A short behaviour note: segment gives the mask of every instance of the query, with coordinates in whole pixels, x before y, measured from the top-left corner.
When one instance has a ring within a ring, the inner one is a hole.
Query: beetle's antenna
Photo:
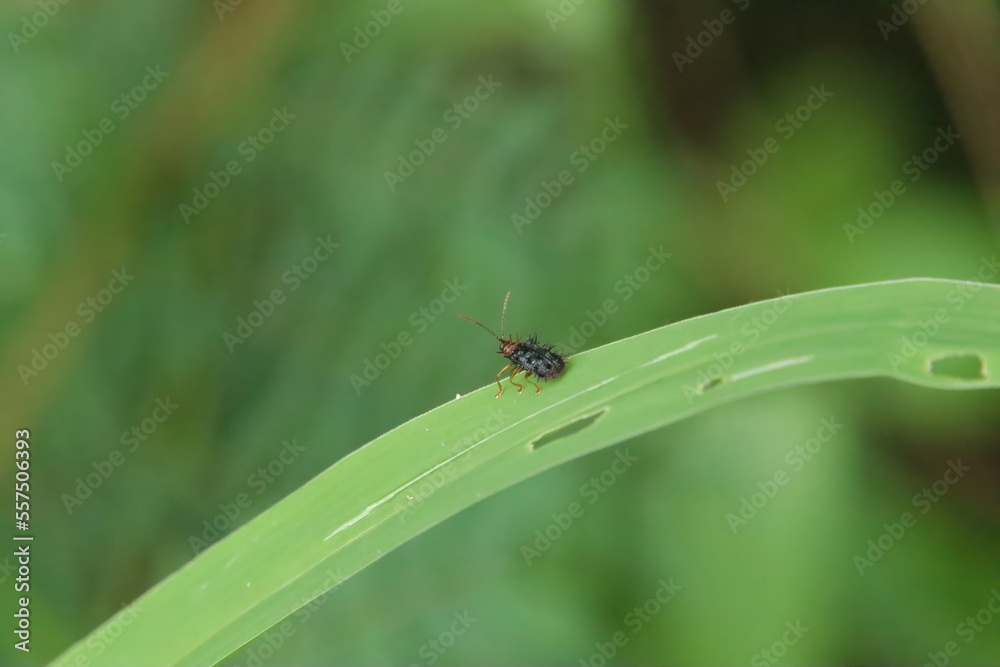
[[[504,330],[505,313],[507,308],[508,303],[511,292],[510,291],[506,294],[502,309],[501,318],[500,329],[501,337],[502,337]]]
[[[501,339],[497,334],[487,327],[481,323],[469,317],[463,315],[459,315],[458,318],[464,319],[473,323],[479,326],[487,331],[492,335],[499,340]]]

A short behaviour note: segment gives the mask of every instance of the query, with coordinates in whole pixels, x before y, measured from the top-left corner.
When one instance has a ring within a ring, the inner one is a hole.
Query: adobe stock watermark
[[[356,395],[360,395],[362,389],[369,386],[396,360],[402,355],[404,349],[412,345],[416,336],[421,334],[447,310],[448,306],[455,302],[461,294],[467,290],[468,286],[460,283],[458,277],[453,280],[446,280],[440,295],[425,306],[421,307],[409,315],[408,322],[413,330],[413,335],[407,330],[400,331],[394,339],[380,344],[381,352],[363,361],[361,374],[352,374],[349,379]]]
[[[712,386],[722,380],[727,371],[732,368],[737,359],[745,353],[749,346],[754,346],[761,336],[768,332],[780,318],[792,305],[787,291],[777,290],[778,299],[760,313],[741,325],[739,331],[743,338],[732,342],[726,351],[713,353],[714,362],[699,371],[694,382],[682,387],[689,404],[702,394],[705,388]]]
[[[126,462],[126,454],[136,452],[180,406],[175,404],[168,395],[165,399],[157,398],[154,407],[148,416],[121,434],[119,441],[123,447],[111,450],[107,457],[91,463],[93,471],[84,476],[76,478],[73,494],[63,493],[61,499],[67,512],[71,515],[119,468]]]
[[[31,350],[29,363],[18,365],[17,370],[23,384],[27,387],[31,380],[39,376],[71,343],[82,331],[82,327],[93,322],[136,277],[123,268],[111,271],[111,277],[106,286],[79,303],[75,313],[81,318],[82,323],[72,317],[59,329],[47,335],[49,342],[42,345],[40,349],[36,347]]]
[[[324,573],[326,578],[311,593],[304,596],[299,602],[298,609],[287,619],[266,631],[243,651],[240,662],[234,663],[232,667],[262,667],[297,633],[298,629],[307,624],[324,605],[331,595],[345,579],[340,571],[327,568]]]
[[[397,497],[395,511],[398,520],[402,523],[419,511],[426,499],[443,487],[458,474],[459,470],[453,459],[449,461],[421,479],[407,490],[405,495]],[[509,421],[509,415],[506,415],[501,407],[496,407],[489,410],[486,418],[480,426],[450,447],[448,451],[454,451],[457,455],[463,453],[473,445],[500,431]]]
[[[63,182],[65,176],[81,165],[86,157],[90,156],[106,137],[117,129],[116,122],[124,122],[138,106],[169,76],[169,72],[162,71],[160,65],[145,67],[146,74],[137,85],[114,99],[110,105],[111,115],[103,117],[94,127],[84,129],[81,133],[83,138],[75,144],[67,144],[64,149],[65,154],[62,162],[54,161],[50,164],[59,183]]]
[[[559,24],[566,22],[577,10],[581,6],[589,0],[559,0],[555,10],[549,9],[545,11],[545,17],[551,30],[554,31],[558,28]]]
[[[298,262],[294,264],[281,274],[281,283],[288,286],[287,291],[281,288],[275,288],[262,300],[253,300],[253,307],[247,315],[238,317],[233,332],[224,332],[221,337],[230,354],[234,353],[237,346],[246,342],[276,311],[278,307],[286,303],[289,294],[296,292],[333,254],[341,245],[333,242],[328,234],[326,238],[317,237],[313,249]]]
[[[613,290],[617,297],[605,299],[596,311],[586,310],[586,319],[577,326],[571,327],[566,342],[559,341],[558,345],[561,350],[571,354],[581,351],[585,342],[597,333],[619,309],[619,302],[626,303],[651,279],[653,273],[659,270],[673,254],[665,252],[662,245],[658,247],[649,246],[648,255],[643,263],[614,283]]]
[[[559,540],[586,511],[586,506],[595,504],[618,480],[626,472],[638,461],[638,457],[633,456],[627,448],[617,452],[611,464],[597,476],[592,477],[579,488],[579,495],[587,504],[575,501],[569,504],[565,511],[550,514],[552,522],[543,529],[535,529],[533,543],[521,545],[520,551],[529,566],[550,549],[555,542]]]
[[[192,189],[191,203],[183,202],[178,205],[179,212],[186,225],[195,217],[199,216],[231,183],[233,178],[243,172],[244,167],[253,161],[272,144],[278,134],[282,133],[297,116],[289,112],[287,105],[281,109],[273,108],[271,116],[267,123],[256,132],[248,136],[238,144],[235,151],[237,156],[229,160],[220,171],[211,170],[204,184]]]
[[[683,53],[675,50],[672,54],[673,63],[677,66],[679,73],[683,73],[684,67],[691,64],[705,52],[724,31],[726,27],[734,22],[737,16],[732,9],[727,8],[722,10],[717,18],[701,21],[705,29],[694,35],[688,35],[686,42],[686,46]],[[737,7],[739,11],[745,11],[750,4],[750,0],[731,0]]]
[[[397,497],[395,504],[395,513],[398,521],[404,523],[422,507],[427,498],[443,487],[458,474],[459,470],[454,461],[449,460],[447,463],[424,477],[404,495]]]
[[[873,201],[864,206],[859,206],[857,210],[858,214],[855,223],[844,223],[842,227],[849,242],[853,244],[855,240],[869,230],[873,225],[908,189],[907,183],[902,179],[896,179],[890,183],[887,190],[877,190],[873,192]],[[901,171],[910,183],[914,183],[920,179],[942,155],[950,149],[961,136],[950,126],[946,128],[938,128],[936,137],[928,147],[902,164]]]
[[[764,141],[761,147],[746,149],[748,159],[738,164],[731,165],[729,179],[717,181],[716,186],[723,202],[725,202],[747,183],[748,179],[755,174],[765,165],[771,156],[779,152],[781,145],[778,139],[772,136]],[[810,93],[804,103],[791,112],[786,114],[775,123],[774,128],[783,140],[788,141],[795,135],[834,94],[826,89],[825,84],[810,87]]]
[[[781,488],[785,486],[822,450],[824,445],[832,440],[842,429],[843,425],[838,423],[834,417],[822,419],[815,435],[788,451],[784,458],[787,468],[778,468],[770,478],[756,483],[757,491],[740,499],[739,508],[736,513],[729,512],[725,518],[734,535],[744,527],[777,495]]]
[[[897,521],[883,523],[883,532],[873,539],[868,540],[868,548],[863,555],[858,554],[853,557],[853,562],[860,576],[882,559],[886,553],[902,540],[908,530],[916,525],[918,516],[909,511],[904,511]],[[942,477],[912,496],[910,505],[922,515],[927,514],[954,485],[958,483],[971,468],[961,463],[961,458],[954,461],[948,461],[948,469],[943,473]]]
[[[119,639],[128,627],[132,625],[144,609],[137,600],[129,604],[122,606],[122,613],[116,616],[105,626],[100,628],[86,639],[86,646],[89,653],[94,656],[99,656],[105,653],[112,644]],[[78,660],[77,664],[81,664]]]
[[[751,657],[750,664],[754,667],[769,667],[778,663],[787,653],[789,648],[797,644],[802,637],[809,631],[808,627],[803,626],[800,619],[795,621],[788,621],[784,624],[786,629],[779,640],[777,640]]]
[[[136,600],[130,604],[123,604],[121,613],[115,615],[110,622],[96,630],[86,638],[85,645],[88,652],[91,656],[101,656],[118,640],[128,627],[132,625],[144,609]],[[22,641],[14,643],[14,647],[25,652],[30,652],[30,628],[23,628],[13,629],[13,634]],[[88,665],[92,664],[87,657],[75,660],[74,665]],[[20,615],[16,612],[12,615],[16,618]],[[27,610],[23,606],[19,611]],[[16,621],[14,625],[20,625]]]
[[[15,54],[19,53],[21,48],[37,35],[39,31],[47,26],[50,20],[58,14],[62,7],[68,4],[71,0],[37,0],[36,4],[38,10],[22,18],[20,31],[16,32],[8,32],[8,40]]]
[[[661,579],[656,583],[660,584],[651,597],[644,601],[641,605],[637,605],[623,617],[622,623],[625,628],[617,631],[606,641],[594,643],[594,652],[587,657],[579,660],[580,667],[605,667],[632,638],[643,630],[684,587],[674,582],[673,576],[667,580]]]
[[[892,4],[892,11],[888,19],[879,19],[876,24],[884,41],[888,41],[891,34],[897,31],[908,22],[911,17],[918,11],[927,0],[902,0],[904,1]]]
[[[355,25],[351,42],[340,41],[339,47],[348,64],[365,49],[381,34],[383,30],[391,24],[395,17],[402,13],[406,7],[411,4],[413,0],[389,0],[384,8],[369,11],[373,19],[361,25]]]
[[[227,14],[234,12],[237,8],[243,4],[243,0],[213,0],[212,5],[220,22],[224,21]]]
[[[968,302],[977,295],[985,283],[991,282],[1000,272],[1000,267],[996,255],[981,258],[979,270],[966,283],[960,283],[950,290],[945,298],[948,308],[938,308],[932,317],[918,322],[918,328],[900,339],[899,351],[887,353],[887,360],[893,370],[898,370],[919,354],[951,321],[952,315],[962,310]]]
[[[928,660],[923,667],[948,667],[951,663],[951,659],[957,657],[961,652],[963,645],[968,645],[979,635],[987,629],[1000,614],[1000,589],[995,587],[990,590],[990,596],[981,608],[971,615],[967,616],[957,624],[954,633],[962,640],[962,644],[955,640],[949,640],[940,650],[926,652]]]
[[[550,207],[554,201],[562,195],[566,188],[575,183],[575,176],[569,168],[560,171],[552,181],[543,180],[540,184],[541,188],[535,195],[525,198],[525,207],[519,212],[513,212],[510,218],[515,229],[519,234],[539,218],[542,212]],[[610,145],[617,141],[629,125],[622,122],[619,115],[613,120],[609,117],[605,118],[605,124],[599,134],[585,144],[581,144],[569,157],[570,164],[578,175],[586,171],[597,158],[605,153]]]
[[[264,492],[266,488],[285,472],[307,449],[303,446],[298,445],[296,438],[282,441],[279,453],[266,464],[260,466],[245,479],[250,492],[242,491],[231,501],[218,504],[219,512],[209,519],[204,519],[202,523],[203,528],[200,534],[188,536],[188,542],[194,554],[198,555],[227,533],[246,509],[251,506],[255,498]]]
[[[0,563],[0,584],[4,584],[18,573],[18,564],[11,561],[11,556],[8,554],[3,557],[3,559]]]
[[[415,149],[406,154],[399,154],[397,168],[393,171],[385,171],[383,175],[390,192],[395,192],[397,186],[403,183],[408,178],[434,154],[438,146],[446,142],[449,137],[449,130],[441,127],[435,127],[427,137],[413,140]],[[503,83],[494,80],[492,75],[478,77],[479,84],[472,93],[450,107],[442,114],[442,118],[452,133],[458,130]]]
[[[411,663],[410,667],[418,667],[422,665],[434,665],[448,650],[454,646],[458,639],[466,633],[472,625],[478,621],[477,617],[472,617],[468,610],[460,612],[454,612],[452,616],[454,620],[436,636],[421,645],[417,653],[423,661]]]

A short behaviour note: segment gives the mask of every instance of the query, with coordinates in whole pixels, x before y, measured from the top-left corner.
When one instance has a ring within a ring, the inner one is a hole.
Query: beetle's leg
[[[518,394],[522,393],[523,389],[523,385],[514,382],[514,376],[518,374],[522,369],[519,367],[512,372],[509,378],[510,383],[518,388]]]
[[[503,388],[501,384],[500,376],[504,374],[511,366],[512,364],[508,363],[497,375],[498,392],[495,394],[495,398],[500,397],[503,391]]]
[[[536,394],[541,392],[540,386],[530,379],[532,376],[532,372],[528,371],[525,375],[525,380],[531,384],[536,387]]]

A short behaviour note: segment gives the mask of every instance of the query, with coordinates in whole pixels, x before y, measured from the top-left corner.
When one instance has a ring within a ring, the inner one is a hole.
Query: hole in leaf
[[[556,441],[573,435],[589,427],[609,411],[610,407],[605,407],[598,412],[582,417],[562,426],[555,430],[541,436],[529,445],[533,450]]]
[[[962,355],[953,355],[930,360],[929,372],[933,375],[968,380],[981,380],[986,378],[985,359],[979,354],[966,354]]]
[[[723,378],[718,378],[711,379],[701,384],[698,388],[699,392],[704,393],[713,388],[719,385],[723,382]]]

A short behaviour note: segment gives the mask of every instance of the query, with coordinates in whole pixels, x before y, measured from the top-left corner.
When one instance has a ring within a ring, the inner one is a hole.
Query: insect
[[[541,387],[531,380],[532,376],[545,380],[557,378],[564,372],[568,355],[562,355],[554,351],[553,347],[538,342],[537,338],[532,336],[523,341],[513,338],[503,338],[505,314],[510,295],[508,291],[503,304],[499,335],[476,320],[463,315],[458,316],[483,328],[497,339],[500,344],[499,354],[503,355],[509,362],[497,375],[498,391],[494,398],[500,397],[504,390],[500,377],[513,366],[513,370],[508,378],[509,382],[518,388],[518,393],[522,392],[524,387],[513,380],[518,373],[524,371],[524,379],[536,388],[536,393],[541,392]]]

